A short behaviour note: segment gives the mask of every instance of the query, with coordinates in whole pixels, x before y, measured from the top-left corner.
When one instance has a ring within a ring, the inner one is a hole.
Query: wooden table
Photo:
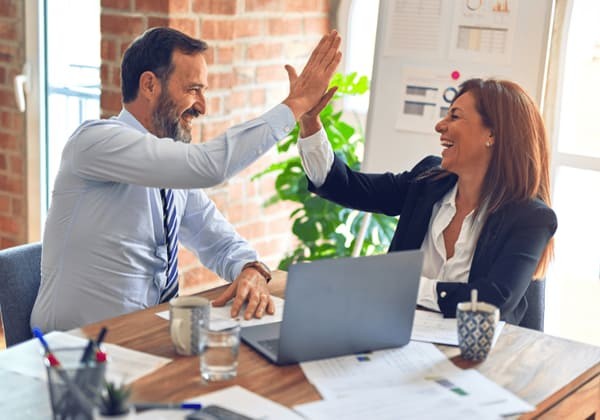
[[[458,356],[459,350],[455,347],[437,346],[460,367],[473,367],[490,379],[537,407],[535,412],[527,414],[522,418],[569,418],[600,418],[600,348],[554,337],[535,331],[506,324],[488,359],[480,364],[468,364]],[[105,341],[175,360],[171,363],[134,383],[133,400],[169,402],[180,401],[236,384],[289,407],[298,404],[317,400],[321,398],[316,390],[306,379],[298,365],[279,367],[272,364],[243,343],[239,355],[238,376],[233,380],[210,384],[204,383],[200,378],[198,357],[177,356],[169,337],[167,321],[156,316],[156,312],[167,309],[167,303],[156,307],[89,325],[81,329],[86,335],[95,336],[103,324],[110,328]],[[286,274],[278,271],[269,285],[274,295],[283,296]],[[211,299],[219,295],[223,287],[200,294]]]

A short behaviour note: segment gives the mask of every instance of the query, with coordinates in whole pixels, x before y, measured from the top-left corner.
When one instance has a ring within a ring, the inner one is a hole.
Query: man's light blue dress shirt
[[[160,290],[165,286],[167,259],[162,209],[159,188],[173,188],[180,242],[195,253],[204,265],[229,281],[236,278],[245,263],[256,260],[258,255],[225,219],[201,188],[217,185],[248,166],[278,141],[286,136],[295,125],[294,116],[287,106],[279,105],[260,117],[233,127],[212,141],[198,145],[157,138],[148,132],[126,109],[116,118],[86,122],[77,129],[66,144],[55,183],[44,233],[41,269],[42,280],[31,318],[31,325],[40,327],[44,331],[68,329],[151,306],[159,303]]]

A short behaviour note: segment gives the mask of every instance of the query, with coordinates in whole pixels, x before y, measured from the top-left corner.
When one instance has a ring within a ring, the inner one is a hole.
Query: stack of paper
[[[300,364],[307,378],[320,392],[325,401],[295,406],[296,410],[309,418],[331,418],[330,414],[335,412],[338,418],[360,418],[356,410],[364,414],[372,410],[368,417],[382,419],[397,418],[400,412],[405,418],[421,418],[425,412],[428,417],[453,418],[497,418],[506,415],[530,411],[535,408],[474,370],[462,370],[452,364],[433,344],[414,341],[400,348],[302,363]]]

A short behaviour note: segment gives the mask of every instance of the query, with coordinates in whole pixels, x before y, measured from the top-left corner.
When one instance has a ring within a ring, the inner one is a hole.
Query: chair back
[[[17,344],[32,337],[30,325],[30,318],[32,310],[39,288],[41,277],[40,268],[42,243],[32,243],[11,248],[0,250],[0,307],[7,346]]]
[[[531,281],[529,286],[525,294],[528,303],[528,307],[519,325],[519,326],[536,330],[543,332],[544,328],[545,293],[545,288],[546,280],[540,280],[538,281]]]

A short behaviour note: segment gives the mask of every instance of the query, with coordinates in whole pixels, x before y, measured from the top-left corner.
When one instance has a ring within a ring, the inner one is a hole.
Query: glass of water
[[[200,370],[202,378],[206,381],[218,381],[231,379],[235,377],[237,373],[238,357],[240,341],[240,326],[239,321],[231,319],[226,322],[221,321],[208,325],[201,326],[199,339],[200,343],[199,347],[200,353]]]

